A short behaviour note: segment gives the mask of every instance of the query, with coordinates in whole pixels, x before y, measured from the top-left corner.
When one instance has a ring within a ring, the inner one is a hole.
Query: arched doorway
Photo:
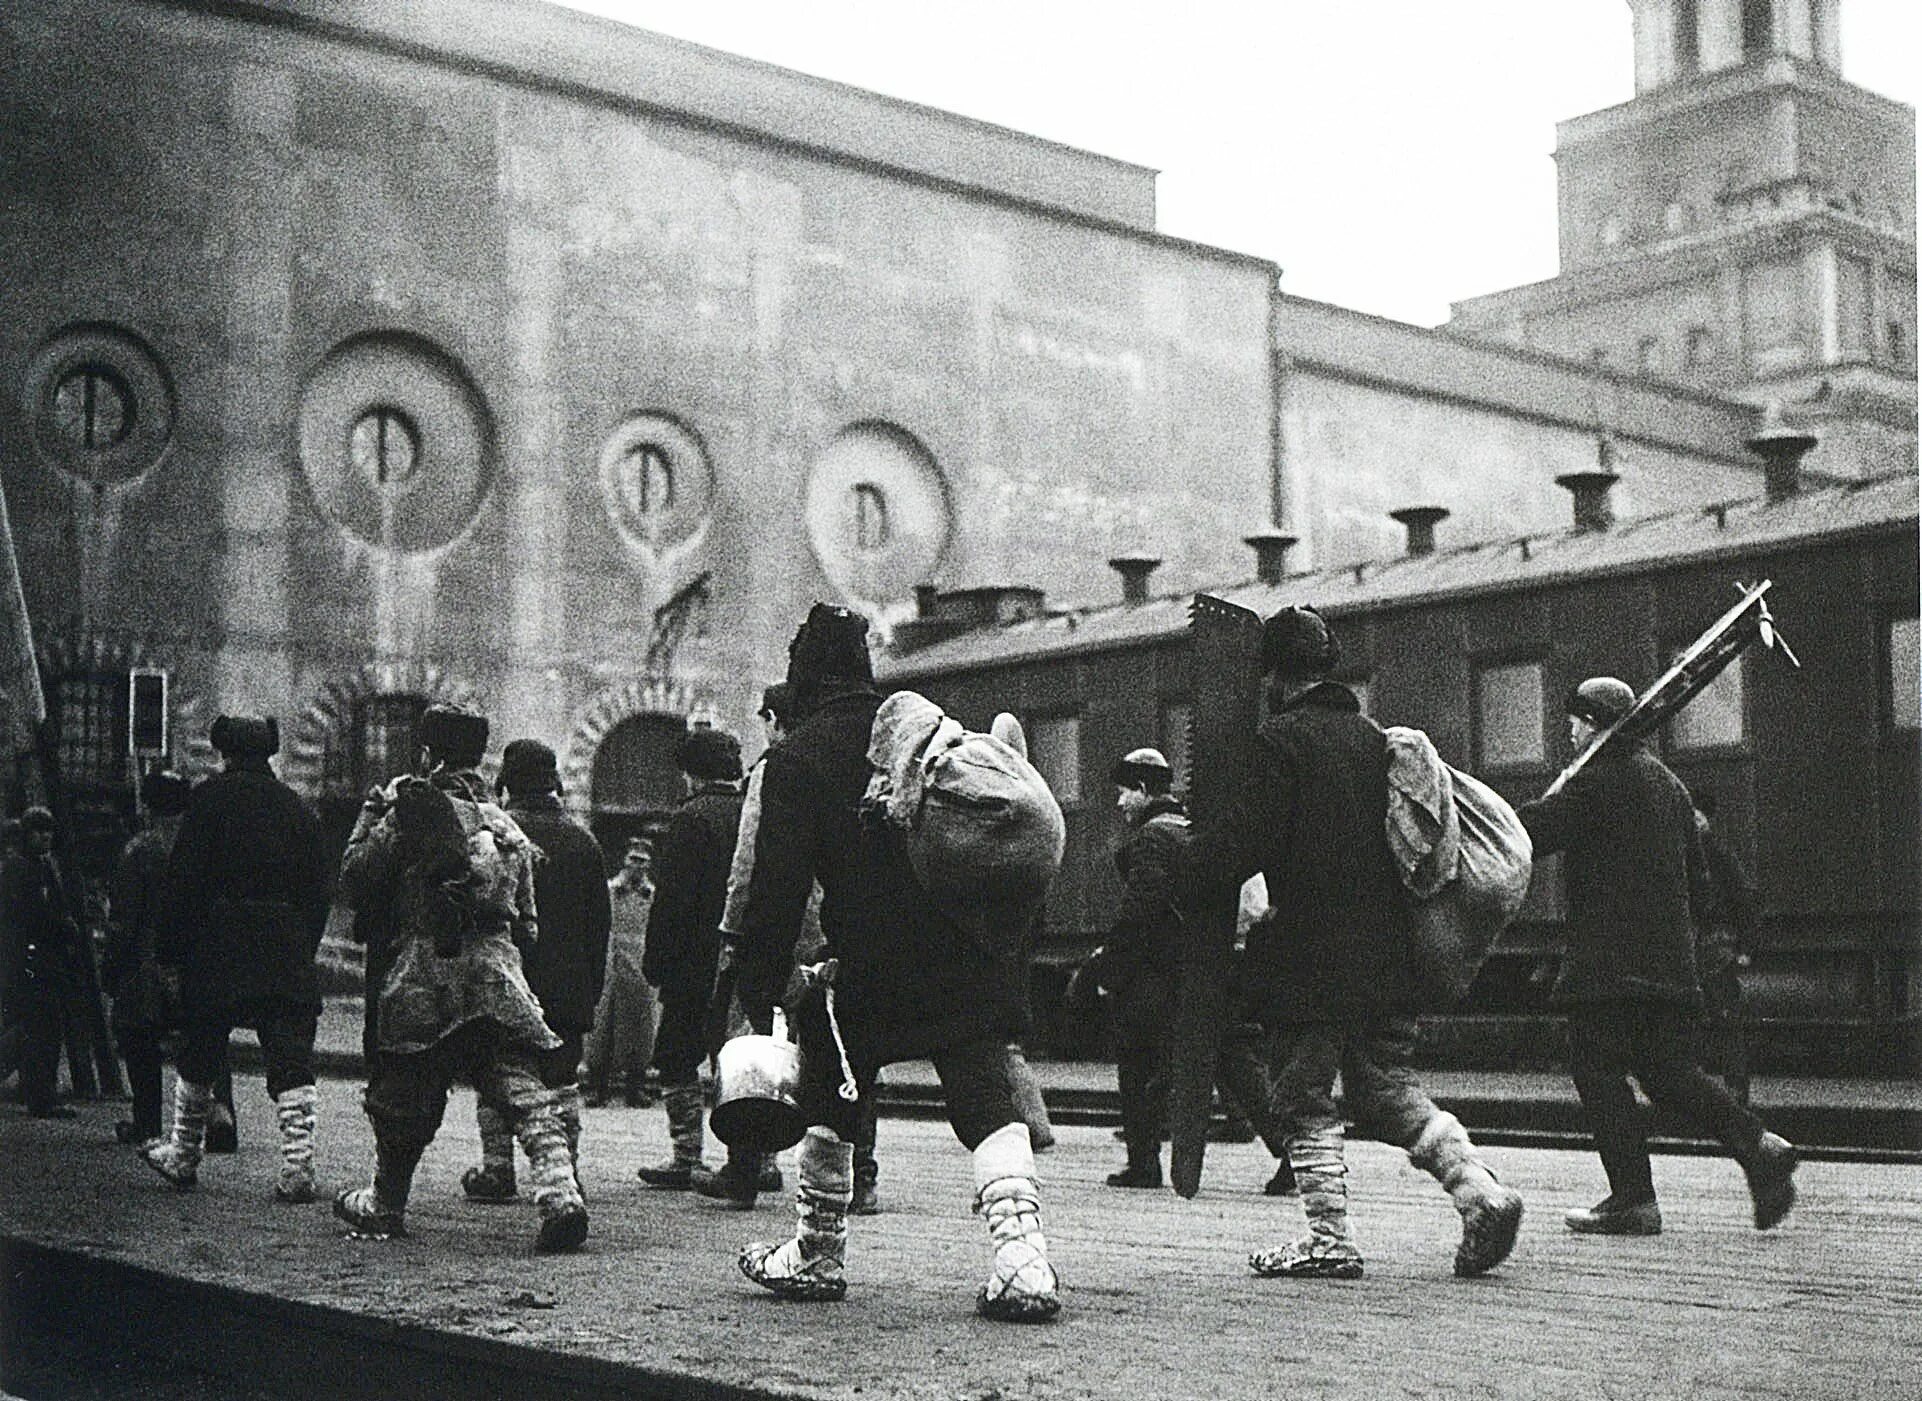
[[[590,784],[590,823],[610,862],[616,862],[632,836],[658,831],[683,795],[684,790],[675,751],[688,726],[684,715],[646,712],[629,716],[609,729],[593,753]]]

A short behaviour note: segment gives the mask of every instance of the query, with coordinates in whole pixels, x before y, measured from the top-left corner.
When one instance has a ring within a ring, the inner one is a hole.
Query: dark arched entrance
[[[684,790],[675,751],[687,728],[685,718],[676,714],[644,713],[628,717],[609,730],[594,753],[590,788],[591,826],[611,861],[616,863],[633,835],[656,832],[682,798]]]

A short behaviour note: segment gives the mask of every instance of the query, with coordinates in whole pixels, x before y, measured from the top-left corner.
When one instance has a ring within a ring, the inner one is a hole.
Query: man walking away
[[[703,1100],[698,1071],[707,1057],[706,1018],[715,989],[723,911],[742,807],[740,747],[733,735],[714,729],[694,729],[683,737],[676,753],[688,794],[663,833],[656,858],[654,905],[650,915],[644,969],[648,981],[659,989],[661,1011],[653,1062],[659,1071],[672,1144],[669,1159],[640,1169],[638,1176],[648,1185],[678,1190],[691,1189],[697,1170],[705,1174]]]
[[[142,1150],[144,1161],[178,1188],[196,1184],[215,1081],[228,1066],[228,1042],[234,1027],[249,1027],[257,1033],[280,1129],[282,1164],[274,1195],[283,1203],[304,1204],[317,1199],[313,1168],[316,1103],[313,1048],[321,1006],[316,960],[328,905],[327,865],[319,823],[299,797],[273,775],[269,760],[279,747],[274,718],[220,717],[209,736],[224,760],[225,770],[194,789],[169,857],[156,954],[161,965],[178,970],[183,1023],[177,1052],[173,1126],[168,1140]]]
[[[56,826],[52,811],[36,805],[23,812],[16,826],[17,850],[7,855],[0,869],[0,936],[6,943],[4,998],[8,1038],[19,1073],[21,1096],[29,1113],[36,1118],[73,1119],[77,1113],[59,1102],[57,1079],[63,1039],[63,1002],[68,984],[78,978],[76,959],[80,930],[71,907],[62,873],[53,854]]]
[[[1681,781],[1641,743],[1614,745],[1588,762],[1558,793],[1519,808],[1538,857],[1565,851],[1566,947],[1553,997],[1568,1015],[1570,1067],[1577,1091],[1593,1130],[1611,1190],[1595,1207],[1568,1212],[1566,1226],[1577,1233],[1655,1235],[1662,1227],[1645,1136],[1629,1077],[1634,1076],[1651,1100],[1712,1133],[1742,1165],[1748,1180],[1757,1230],[1778,1224],[1794,1204],[1796,1152],[1698,1067],[1693,1043],[1701,1002],[1689,905],[1691,879],[1700,880],[1702,856],[1693,805]],[[1582,682],[1567,698],[1570,740],[1578,754],[1632,707],[1635,693],[1617,677],[1599,676]]]
[[[518,1138],[529,1161],[540,1225],[534,1248],[541,1253],[574,1250],[586,1240],[589,1225],[555,1091],[541,1079],[541,1056],[562,1046],[525,980],[521,951],[539,938],[533,880],[536,850],[515,821],[491,801],[479,769],[489,732],[486,718],[452,705],[434,705],[420,717],[413,773],[369,795],[341,864],[344,891],[357,911],[378,910],[393,934],[393,962],[378,995],[379,1048],[365,1098],[374,1131],[377,1164],[372,1184],[340,1193],[333,1210],[357,1232],[377,1238],[404,1234],[404,1215],[416,1167],[442,1122],[449,1091],[456,1080],[469,1081]]]
[[[151,822],[124,845],[110,884],[109,940],[103,972],[113,997],[113,1031],[126,1065],[132,1100],[132,1119],[115,1124],[116,1137],[124,1144],[143,1145],[159,1138],[163,1127],[161,1096],[164,1056],[161,1041],[172,1029],[177,1013],[155,959],[156,930],[163,900],[167,864],[189,800],[192,785],[178,773],[156,769],[142,779],[142,798]]]
[[[578,1077],[584,1037],[592,1025],[605,973],[611,914],[604,855],[598,841],[560,806],[562,788],[554,751],[536,739],[516,739],[504,748],[498,783],[508,814],[540,851],[533,876],[540,937],[522,958],[525,976],[561,1046],[538,1056],[542,1083],[556,1094],[559,1116],[579,1179],[582,1099]],[[480,1100],[476,1111],[482,1146],[482,1163],[463,1174],[462,1185],[467,1197],[486,1202],[510,1201],[516,1197],[512,1132],[498,1111]]]
[[[1417,1033],[1410,905],[1386,837],[1388,753],[1384,733],[1361,712],[1354,692],[1330,679],[1340,647],[1318,612],[1288,606],[1266,620],[1261,643],[1270,704],[1250,756],[1250,771],[1222,820],[1192,830],[1179,889],[1197,907],[1231,907],[1244,880],[1263,873],[1275,916],[1252,927],[1241,966],[1249,1009],[1266,1039],[1253,1053],[1270,1088],[1269,1099],[1283,1137],[1309,1227],[1307,1236],[1249,1259],[1258,1275],[1297,1278],[1359,1278],[1364,1262],[1349,1225],[1343,1126],[1332,1096],[1339,1073],[1346,1110],[1364,1133],[1401,1147],[1448,1191],[1463,1221],[1454,1272],[1467,1277],[1493,1269],[1512,1251],[1524,1208],[1519,1194],[1499,1183],[1457,1119],[1430,1102],[1411,1069]]]

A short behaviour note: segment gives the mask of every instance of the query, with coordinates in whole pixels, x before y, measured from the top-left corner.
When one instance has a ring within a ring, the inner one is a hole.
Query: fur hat
[[[521,738],[509,742],[503,751],[497,786],[499,791],[520,794],[565,792],[559,776],[556,755],[550,747],[537,739]]]
[[[452,703],[439,703],[427,707],[422,713],[416,728],[416,743],[427,748],[451,768],[472,768],[479,764],[485,752],[489,731],[489,721],[483,716]]]
[[[771,718],[784,726],[790,725],[794,717],[794,704],[793,689],[785,682],[776,682],[764,688],[758,713],[764,718]]]
[[[836,680],[871,684],[874,678],[867,643],[869,620],[855,611],[816,602],[790,643],[787,683],[797,696],[806,694],[826,680]]]
[[[228,758],[251,756],[267,757],[279,752],[279,739],[277,721],[273,716],[259,717],[231,716],[222,715],[216,719],[210,731],[209,739],[215,749]]]
[[[1634,691],[1624,682],[1612,676],[1596,676],[1583,681],[1569,693],[1566,703],[1567,713],[1602,728],[1612,725],[1632,708],[1636,699]]]
[[[38,832],[53,834],[56,830],[56,823],[53,813],[44,806],[35,805],[29,807],[22,812],[18,820],[18,826],[21,833]]]
[[[705,727],[691,730],[683,736],[677,747],[676,758],[682,770],[695,779],[709,781],[737,781],[742,774],[740,745],[734,736],[725,731]]]
[[[1160,751],[1150,747],[1143,747],[1131,751],[1115,764],[1111,772],[1111,781],[1118,787],[1140,788],[1152,795],[1166,794],[1171,791],[1174,777],[1170,763]]]
[[[1261,649],[1263,671],[1277,672],[1286,679],[1307,679],[1327,675],[1342,657],[1340,644],[1321,615],[1310,606],[1287,606],[1273,614],[1264,622]]]
[[[141,782],[141,799],[154,816],[173,816],[185,811],[192,786],[185,776],[170,770],[154,770],[145,775]]]

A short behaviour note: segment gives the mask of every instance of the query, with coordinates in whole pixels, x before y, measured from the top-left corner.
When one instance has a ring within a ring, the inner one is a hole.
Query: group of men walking
[[[507,744],[496,790],[482,776],[489,722],[455,706],[424,712],[412,771],[368,795],[340,863],[338,892],[368,949],[367,1107],[376,1145],[370,1182],[338,1193],[335,1214],[368,1236],[401,1235],[414,1175],[457,1082],[478,1089],[482,1158],[462,1183],[480,1201],[516,1198],[515,1141],[527,1161],[542,1253],[579,1248],[589,1231],[579,1171],[583,1058],[600,1092],[640,1093],[632,1035],[606,1020],[646,1021],[632,986],[604,986],[610,966],[660,989],[652,1055],[670,1123],[671,1155],[640,1178],[740,1207],[782,1183],[772,1160],[735,1152],[719,1170],[705,1163],[700,1066],[731,1031],[770,1031],[777,1006],[801,1049],[795,1234],[742,1248],[739,1271],[777,1296],[808,1301],[843,1297],[849,1218],[874,1204],[874,1088],[882,1067],[909,1057],[933,1062],[990,1237],[991,1267],[975,1298],[984,1317],[1023,1322],[1053,1318],[1061,1301],[1043,1225],[1032,1135],[1008,1058],[1027,1021],[1027,950],[1042,898],[966,910],[928,894],[897,834],[865,810],[878,692],[861,615],[817,604],[792,639],[786,681],[763,696],[770,743],[744,785],[739,743],[719,730],[691,729],[678,749],[689,792],[650,853],[637,847],[610,891],[599,846],[563,809],[554,752],[535,740]],[[1159,1187],[1167,1041],[1187,920],[1262,877],[1272,903],[1246,927],[1217,1081],[1282,1163],[1275,1190],[1298,1192],[1307,1231],[1250,1256],[1260,1276],[1354,1279],[1365,1263],[1348,1212],[1345,1123],[1402,1149],[1446,1191],[1462,1220],[1455,1272],[1485,1274],[1515,1248],[1524,1208],[1455,1118],[1427,1098],[1413,1069],[1420,998],[1410,957],[1412,907],[1387,839],[1388,741],[1333,675],[1340,645],[1313,609],[1285,608],[1263,627],[1267,706],[1245,775],[1212,822],[1191,823],[1156,750],[1132,751],[1113,770],[1126,830],[1117,855],[1125,894],[1099,977],[1113,995],[1127,1164],[1112,1186]],[[155,810],[181,809],[134,848],[117,898],[140,933],[124,988],[137,1085],[146,1164],[178,1187],[194,1186],[232,1029],[258,1032],[281,1135],[280,1200],[313,1202],[315,957],[334,882],[314,818],[268,766],[278,740],[272,720],[222,718],[212,736],[226,769],[192,792],[154,792]],[[1747,1171],[1758,1228],[1774,1226],[1793,1204],[1795,1152],[1695,1063],[1692,1036],[1702,996],[1690,902],[1705,858],[1699,819],[1679,781],[1644,747],[1616,746],[1522,814],[1538,854],[1568,853],[1569,942],[1556,995],[1569,1014],[1571,1067],[1609,1178],[1608,1197],[1567,1220],[1576,1232],[1653,1233],[1661,1224],[1630,1081],[1714,1132]],[[1634,700],[1622,682],[1598,677],[1570,696],[1571,740],[1585,746]],[[158,1132],[159,1029],[178,1026],[172,1122]],[[15,862],[5,872],[10,910],[37,871]]]

